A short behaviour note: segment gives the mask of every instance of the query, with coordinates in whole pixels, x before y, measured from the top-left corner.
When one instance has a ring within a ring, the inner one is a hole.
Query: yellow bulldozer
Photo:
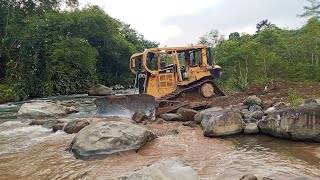
[[[96,100],[96,104],[98,107],[99,114],[117,115],[119,114],[131,116],[136,111],[143,111],[149,115],[158,112],[164,113],[171,112],[186,105],[188,103],[181,103],[186,99],[194,98],[196,93],[204,98],[208,99],[212,98],[216,95],[220,96],[224,96],[224,93],[218,88],[214,82],[214,79],[219,78],[222,74],[222,70],[220,66],[214,64],[211,55],[211,48],[204,46],[188,46],[186,47],[170,47],[146,49],[144,52],[133,54],[130,60],[130,70],[136,75],[135,82],[135,86],[140,95],[132,95],[113,97],[107,97]],[[191,94],[191,97],[187,97],[187,94]]]

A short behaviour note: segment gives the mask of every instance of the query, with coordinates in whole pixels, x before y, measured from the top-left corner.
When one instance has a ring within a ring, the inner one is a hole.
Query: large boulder
[[[278,137],[297,140],[305,140],[317,142],[320,142],[320,104],[312,104],[310,105],[304,105],[297,107],[282,109],[270,114],[263,120],[259,121],[258,125],[261,131],[267,134],[274,135],[272,136]]]
[[[198,113],[197,111],[192,109],[181,108],[179,109],[178,109],[177,113],[182,115],[183,122],[184,121],[194,121],[194,116]]]
[[[75,120],[73,121],[72,121],[68,123],[67,124],[64,128],[64,131],[68,134],[72,134],[77,133],[82,129],[90,124],[88,121],[84,120]]]
[[[120,152],[131,150],[137,150],[150,141],[156,138],[156,135],[144,128],[134,124],[121,122],[111,121],[98,121],[92,123],[81,130],[74,138],[70,146],[70,149],[77,158],[85,158],[96,155],[107,155]]]
[[[58,102],[57,103],[53,102],[49,102],[42,101],[38,102],[24,103],[20,108],[18,112],[19,115],[36,117],[41,116],[59,116],[68,114],[72,113],[77,112],[77,110],[71,107],[67,107],[62,105]]]
[[[217,137],[231,135],[237,134],[242,132],[243,130],[244,123],[240,114],[234,110],[232,109],[223,109],[225,110],[218,111],[208,112],[203,119],[201,123],[201,125],[204,131],[204,135],[208,137]]]
[[[194,120],[196,124],[201,124],[201,122],[205,116],[209,115],[209,117],[211,113],[217,111],[219,111],[224,110],[220,107],[215,107],[207,109],[206,109],[199,112],[194,116]]]
[[[95,86],[90,89],[88,95],[91,96],[99,96],[114,95],[115,93],[112,88],[110,88],[100,84],[99,84]]]
[[[163,159],[153,164],[138,171],[132,173],[128,175],[123,176],[117,179],[124,180],[169,180],[167,179],[176,180],[181,180],[179,179],[188,180],[200,180],[200,178],[197,174],[195,170],[194,170],[188,165],[182,161],[175,157],[173,157],[169,158]]]

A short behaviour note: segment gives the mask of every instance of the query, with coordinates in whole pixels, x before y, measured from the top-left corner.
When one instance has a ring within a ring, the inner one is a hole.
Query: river
[[[275,179],[320,179],[320,143],[312,143],[288,141],[264,135],[242,135],[225,138],[204,138],[201,128],[193,128],[182,126],[179,122],[144,125],[153,131],[176,129],[180,134],[160,137],[144,146],[138,153],[128,152],[100,159],[87,161],[76,159],[66,150],[74,136],[61,132],[53,133],[48,129],[38,126],[29,126],[30,119],[17,116],[17,111],[23,102],[17,103],[9,103],[0,105],[0,179],[114,179],[129,172],[151,164],[164,157],[177,156],[194,168],[203,179],[217,180],[224,179],[238,179],[246,174],[255,174],[258,178],[267,177]],[[96,115],[93,99],[84,95],[63,96],[32,100],[32,101],[55,100],[72,102],[81,112],[64,117],[65,119],[88,118],[95,117]]]

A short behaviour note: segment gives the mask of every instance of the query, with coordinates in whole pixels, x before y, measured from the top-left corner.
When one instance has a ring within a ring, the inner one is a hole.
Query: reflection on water
[[[179,123],[170,123],[146,125],[147,128],[155,132],[173,129],[177,129],[180,134],[160,137],[144,146],[138,153],[130,152],[120,154],[107,157],[105,159],[84,161],[76,159],[69,153],[65,151],[75,135],[68,135],[63,132],[53,133],[49,130],[39,126],[28,126],[26,123],[30,120],[11,118],[7,116],[6,121],[0,125],[0,179],[115,179],[120,176],[127,173],[151,164],[160,159],[165,157],[176,156],[191,165],[203,179],[238,179],[243,175],[251,173],[256,175],[260,178],[265,177],[269,177],[275,179],[299,179],[303,178],[312,179],[320,179],[320,143],[313,143],[295,142],[278,139],[263,135],[247,136],[243,135],[225,138],[205,138],[200,128],[193,129],[188,127],[183,126]],[[77,107],[80,108],[80,112],[67,118],[89,117],[94,115],[94,106],[91,99],[85,97],[80,98],[68,98],[74,100]],[[17,110],[19,105],[15,104],[11,105],[1,105],[0,110],[6,109]]]

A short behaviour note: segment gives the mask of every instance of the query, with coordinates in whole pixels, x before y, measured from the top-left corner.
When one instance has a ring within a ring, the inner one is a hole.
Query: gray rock
[[[251,116],[251,112],[247,109],[243,109],[241,112],[243,118],[246,119],[250,118]]]
[[[73,121],[72,121],[68,123],[67,124],[64,129],[64,131],[68,134],[72,134],[77,133],[82,129],[90,124],[88,121],[84,120],[75,120]]]
[[[163,159],[151,165],[140,170],[124,176],[123,176],[117,179],[122,180],[172,180],[200,180],[200,178],[197,174],[195,170],[194,170],[188,165],[182,161],[175,157],[172,157],[170,158]]]
[[[265,114],[270,114],[275,112],[278,110],[274,107],[272,107],[268,108],[265,112]]]
[[[258,180],[256,176],[252,174],[248,174],[246,175],[245,175],[238,180]]]
[[[160,115],[161,118],[166,121],[182,121],[183,119],[182,115],[177,113],[168,113]]]
[[[259,129],[257,123],[247,123],[245,124],[244,133],[247,134],[254,134],[259,133],[260,130]]]
[[[75,112],[77,112],[74,108],[70,107],[67,107],[63,106],[59,103],[50,102],[40,101],[42,102],[37,102],[25,103],[21,106],[18,112],[19,115],[26,116],[36,117],[55,116],[60,116],[68,114]]]
[[[279,110],[273,113],[268,115],[264,120],[259,121],[258,126],[262,132],[268,134],[278,137],[296,140],[303,140],[316,142],[320,142],[320,104],[313,104],[311,105],[304,105],[297,107],[288,108]]]
[[[204,130],[204,135],[208,137],[216,137],[237,134],[243,131],[243,123],[242,118],[240,114],[231,109],[226,109],[224,110],[207,113],[211,115],[209,115],[205,116],[201,123],[201,125]]]
[[[255,95],[251,96],[250,96],[245,99],[244,104],[247,105],[251,106],[252,105],[257,105],[261,106],[262,104],[262,102],[260,98],[259,98]]]
[[[246,118],[245,121],[247,123],[254,123],[258,122],[258,120],[252,117],[248,118]]]
[[[316,99],[308,99],[304,101],[304,104],[317,104],[318,103]]]
[[[264,117],[264,113],[260,110],[256,110],[258,111],[254,111],[252,114],[252,118],[259,120],[262,119],[263,115]]]
[[[250,112],[254,112],[259,110],[262,111],[262,107],[258,105],[254,104],[250,106],[249,109]]]
[[[134,113],[132,117],[132,120],[136,122],[136,123],[140,123],[146,120],[147,120],[148,117],[147,116],[144,112],[139,111],[135,113]]]
[[[112,121],[97,121],[99,122],[94,122],[82,129],[74,138],[70,146],[70,149],[77,158],[86,158],[91,156],[100,155],[107,155],[120,152],[131,150],[137,150],[150,141],[156,138],[156,135],[144,128],[134,124]]]
[[[90,89],[88,95],[91,96],[100,96],[113,95],[116,93],[112,90],[113,89],[100,84],[99,84],[95,86]]]
[[[194,121],[194,116],[198,113],[197,111],[192,109],[181,108],[179,109],[178,109],[177,113],[182,115],[183,122],[184,121]]]
[[[199,112],[194,116],[194,120],[196,123],[197,124],[201,124],[201,122],[205,116],[210,116],[211,112],[219,111],[223,110],[222,108],[218,107],[214,107],[212,108],[206,109]]]

